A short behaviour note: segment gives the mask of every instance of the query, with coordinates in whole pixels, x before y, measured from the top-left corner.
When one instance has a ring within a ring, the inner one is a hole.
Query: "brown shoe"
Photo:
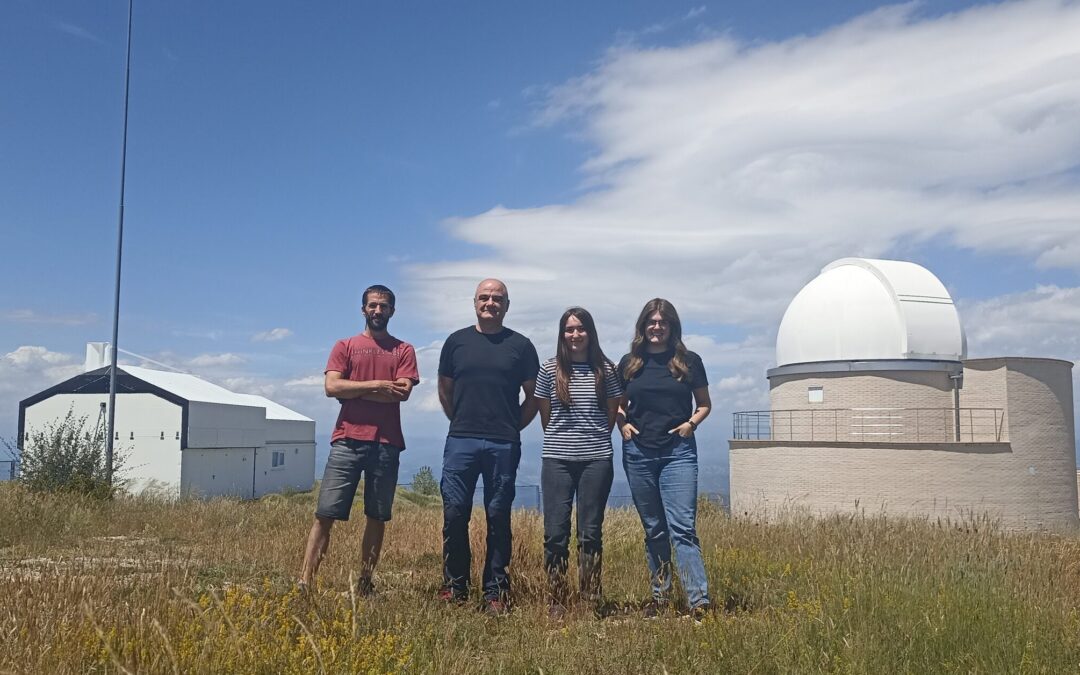
[[[436,599],[447,604],[464,604],[468,599],[467,593],[463,594],[449,587],[443,587],[437,592]]]

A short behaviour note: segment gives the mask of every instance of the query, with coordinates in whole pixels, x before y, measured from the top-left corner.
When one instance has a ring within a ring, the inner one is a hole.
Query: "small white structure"
[[[122,365],[118,370],[114,444],[126,454],[125,475],[133,491],[151,489],[177,495],[202,497],[229,496],[252,498],[287,490],[309,491],[314,483],[315,449],[315,421],[265,398],[232,392],[193,375]],[[104,424],[107,412],[109,373],[107,351],[102,343],[88,344],[86,372],[19,402],[19,443],[24,443],[30,430],[63,418],[71,409],[77,417],[85,416],[90,424]]]
[[[965,337],[955,306],[943,284],[928,270],[910,262],[846,258],[830,264],[795,296],[781,322],[776,345],[777,366],[769,370],[770,411],[736,412],[729,459],[733,513],[775,514],[789,507],[819,513],[862,511],[906,516],[958,518],[987,515],[1010,528],[1071,530],[1079,525],[1071,363],[1054,359],[1004,357],[967,360]]]

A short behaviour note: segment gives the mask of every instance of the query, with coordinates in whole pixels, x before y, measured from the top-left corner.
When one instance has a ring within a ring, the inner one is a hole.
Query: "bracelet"
[[[691,426],[692,430],[696,431],[698,427],[698,424],[696,423],[691,419],[689,419],[687,423]]]

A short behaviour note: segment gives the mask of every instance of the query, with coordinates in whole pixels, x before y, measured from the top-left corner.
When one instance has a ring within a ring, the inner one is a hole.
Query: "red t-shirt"
[[[327,363],[326,371],[341,371],[343,378],[354,381],[410,379],[414,385],[420,383],[415,351],[412,345],[392,337],[384,338],[378,341],[364,334],[341,340],[335,344]],[[331,442],[344,438],[362,441],[377,441],[404,449],[405,445],[400,422],[400,402],[388,403],[358,399],[344,399],[331,438]]]

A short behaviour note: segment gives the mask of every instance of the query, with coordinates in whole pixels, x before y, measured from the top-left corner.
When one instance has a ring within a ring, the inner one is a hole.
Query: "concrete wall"
[[[133,493],[146,489],[159,489],[168,492],[178,490],[181,476],[180,439],[182,416],[181,407],[152,394],[123,394],[118,398],[115,421],[116,439],[113,446],[126,458],[118,476],[130,481],[129,488]],[[102,404],[107,404],[109,394],[58,394],[28,407],[25,414],[25,430],[29,432],[51,422],[59,422],[71,409],[77,417],[86,417],[86,429],[92,432],[99,419]]]
[[[1068,362],[1047,359],[1005,358],[965,361],[965,385],[961,395],[961,407],[1002,407],[1006,415],[1002,443],[969,443],[839,442],[731,441],[732,513],[774,514],[788,506],[819,513],[849,512],[857,509],[898,515],[958,518],[982,513],[994,517],[1010,528],[1074,529],[1078,525],[1077,494],[1071,367]],[[805,387],[813,380],[824,383],[828,407],[859,407],[867,403],[854,395],[862,389],[875,405],[894,402],[882,395],[890,389],[889,374],[797,377],[774,383],[774,405],[794,406],[796,391],[807,408]],[[951,407],[951,392],[938,383],[916,381],[921,376],[945,376],[939,373],[905,373],[906,377],[890,390],[902,393],[897,408],[941,397],[936,406]],[[839,394],[830,401],[830,387]],[[926,397],[919,400],[920,385]]]
[[[270,443],[256,451],[255,497],[288,490],[297,491],[310,491],[314,485],[315,443],[287,443]],[[284,464],[273,467],[273,452],[283,453]]]
[[[781,375],[770,378],[770,405],[772,410],[803,410],[829,408],[847,409],[873,407],[916,408],[953,408],[952,384],[947,373],[942,371],[883,371],[885,372],[829,373]],[[809,404],[807,389],[811,386],[823,386],[824,399],[822,403]]]

